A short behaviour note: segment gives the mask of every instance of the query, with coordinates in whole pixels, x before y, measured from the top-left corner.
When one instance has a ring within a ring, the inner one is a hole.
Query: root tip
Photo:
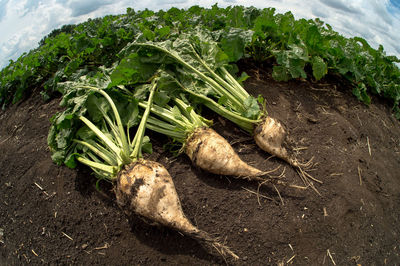
[[[220,243],[217,239],[212,237],[207,233],[203,231],[200,230],[195,233],[190,235],[198,240],[205,247],[209,250],[212,249],[212,250],[216,250],[218,254],[220,254],[224,259],[228,256],[232,257],[233,259],[238,260],[239,256],[234,253],[234,252],[230,250],[230,248]]]
[[[227,257],[225,256],[230,255],[233,259],[238,260],[239,258],[239,256],[237,255],[227,247],[223,245],[218,242],[214,242],[213,246],[218,252],[220,254],[224,257]]]

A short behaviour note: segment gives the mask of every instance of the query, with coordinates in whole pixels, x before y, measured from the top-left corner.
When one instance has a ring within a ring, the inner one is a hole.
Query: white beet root
[[[229,255],[236,259],[240,258],[227,247],[221,244],[207,233],[197,228],[188,220],[184,214],[172,179],[165,167],[156,162],[141,159],[126,166],[125,170],[122,170],[118,176],[115,190],[118,205],[129,215],[133,212],[151,221],[174,229],[196,239],[208,249],[214,248],[223,256]]]
[[[290,162],[291,161],[288,156],[288,151],[284,146],[284,142],[286,138],[286,132],[284,128],[281,123],[277,120],[269,116],[267,116],[262,123],[258,124],[254,131],[254,138],[257,145],[263,150],[284,160]]]
[[[314,186],[312,181],[322,183],[321,181],[311,176],[306,170],[312,167],[312,159],[306,163],[300,163],[293,155],[289,154],[287,147],[287,133],[282,124],[278,120],[271,117],[267,116],[257,126],[254,130],[254,139],[257,145],[263,150],[285,161],[295,168],[298,173],[306,186],[309,186],[313,189],[319,194],[318,190]]]
[[[193,133],[187,140],[185,144],[185,152],[189,157],[194,165],[198,166],[202,169],[215,174],[242,177],[258,176],[263,175],[262,171],[253,167],[242,161],[229,143],[225,139],[212,129],[207,127],[196,129]]]

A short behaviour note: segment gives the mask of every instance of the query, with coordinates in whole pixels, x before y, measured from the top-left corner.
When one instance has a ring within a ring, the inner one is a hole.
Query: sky
[[[347,37],[361,36],[367,40],[372,47],[377,48],[379,44],[383,45],[387,54],[396,56],[400,58],[400,0],[309,0],[305,1],[291,0],[208,0],[197,1],[193,0],[155,0],[149,1],[127,0],[0,0],[0,70],[8,64],[10,59],[15,60],[23,53],[37,47],[39,41],[53,30],[67,24],[74,24],[83,22],[90,18],[100,17],[111,14],[122,14],[126,12],[126,8],[130,7],[139,10],[147,8],[152,10],[167,9],[171,7],[187,8],[193,5],[198,5],[209,7],[216,3],[221,7],[232,5],[254,6],[258,8],[274,7],[278,13],[292,12],[297,19],[302,18],[310,19],[319,18],[332,26],[334,30]]]

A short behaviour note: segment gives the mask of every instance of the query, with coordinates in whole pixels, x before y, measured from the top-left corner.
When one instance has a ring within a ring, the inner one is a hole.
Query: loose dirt
[[[111,184],[102,183],[100,192],[95,187],[95,179],[85,167],[73,169],[55,165],[51,160],[46,141],[50,117],[60,110],[58,98],[44,104],[38,94],[33,93],[29,99],[0,113],[0,265],[39,264],[122,265],[142,264],[147,265],[167,264],[194,265],[226,264],[251,265],[391,265],[400,264],[400,123],[393,116],[387,104],[377,99],[368,107],[358,102],[348,90],[348,84],[333,76],[316,83],[300,80],[279,83],[271,79],[271,67],[256,66],[250,62],[242,62],[240,67],[252,77],[245,82],[246,89],[254,95],[261,94],[266,97],[269,114],[283,122],[296,146],[299,159],[306,161],[314,157],[315,165],[310,173],[324,183],[315,185],[321,196],[310,189],[306,191],[270,184],[261,187],[254,183],[208,174],[191,166],[189,159],[183,155],[176,157],[162,149],[165,138],[152,134],[155,152],[149,158],[164,164],[173,178],[186,215],[195,225],[220,239],[241,257],[239,261],[223,260],[216,254],[210,254],[195,241],[172,230],[149,225],[135,216],[128,217],[117,207]],[[270,170],[280,166],[278,174],[284,170],[283,181],[302,186],[302,181],[294,169],[259,149],[250,137],[226,120],[211,115],[216,131],[228,139],[244,161],[263,170]]]

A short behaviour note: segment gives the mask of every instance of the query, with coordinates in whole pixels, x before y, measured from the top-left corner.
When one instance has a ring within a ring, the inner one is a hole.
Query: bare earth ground
[[[392,115],[388,106],[375,99],[370,108],[358,102],[345,88],[345,83],[331,77],[317,83],[296,80],[286,83],[272,81],[270,68],[256,67],[249,62],[241,67],[253,77],[246,82],[246,88],[254,95],[262,93],[268,101],[267,108],[270,114],[283,122],[296,142],[300,158],[307,160],[314,156],[316,165],[312,175],[324,182],[316,185],[322,197],[311,190],[304,191],[277,186],[280,196],[272,185],[261,187],[257,196],[258,184],[209,174],[191,166],[189,159],[182,155],[176,158],[161,150],[163,138],[154,134],[155,153],[149,157],[163,163],[172,175],[186,215],[198,227],[220,238],[241,257],[238,261],[224,260],[215,254],[209,254],[197,242],[170,229],[149,226],[136,217],[126,217],[116,205],[111,186],[104,183],[100,192],[95,189],[95,180],[84,166],[73,170],[52,164],[46,142],[50,118],[58,109],[59,98],[44,104],[37,94],[18,105],[0,113],[0,265],[37,264],[123,265],[142,264],[150,265],[165,264],[208,265],[212,264],[289,265],[400,265],[400,124]],[[274,158],[267,160],[269,155],[259,150],[248,136],[223,119],[213,117],[216,130],[228,139],[242,158],[251,164],[264,170],[276,168],[285,169],[285,180],[291,183],[301,185],[301,180],[294,170],[282,161]]]

